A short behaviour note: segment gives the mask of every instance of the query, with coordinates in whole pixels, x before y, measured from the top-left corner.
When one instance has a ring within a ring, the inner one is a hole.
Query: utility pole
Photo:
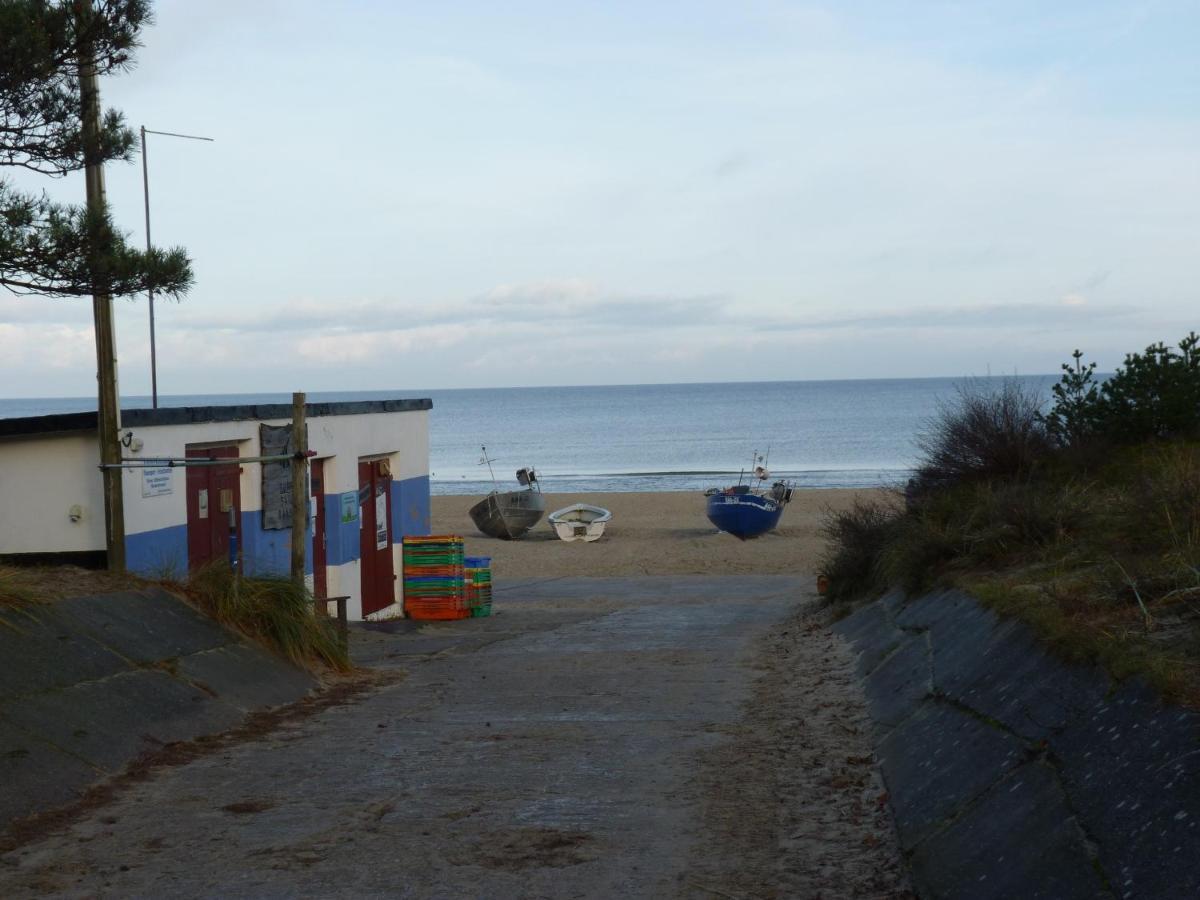
[[[307,486],[308,452],[305,415],[306,394],[297,391],[293,396],[292,439],[294,451],[292,466],[292,518],[291,541],[291,578],[297,585],[304,586],[308,507]]]
[[[148,296],[152,389],[152,408],[158,409],[155,325],[154,300],[154,292],[153,287],[148,287]],[[147,253],[152,249],[150,229],[150,211],[148,187],[148,162],[145,126],[140,126],[140,137],[144,187],[144,199]]]
[[[150,134],[212,142],[213,138],[153,130],[140,126],[140,138],[143,174],[145,223],[147,253],[152,250],[150,223],[150,210],[148,172],[148,152],[146,135]],[[152,408],[158,409],[154,291],[152,286],[147,289],[148,299],[152,386]]]
[[[121,468],[120,417],[114,323],[111,297],[99,282],[104,267],[103,226],[106,204],[101,142],[101,119],[98,83],[89,33],[92,15],[91,0],[75,0],[76,30],[80,34],[79,57],[83,147],[85,163],[87,210],[90,224],[91,258],[90,273],[93,283],[93,310],[97,358],[98,404],[97,435],[102,466],[107,562],[110,571],[121,572],[125,570],[125,527],[123,511],[123,472]]]

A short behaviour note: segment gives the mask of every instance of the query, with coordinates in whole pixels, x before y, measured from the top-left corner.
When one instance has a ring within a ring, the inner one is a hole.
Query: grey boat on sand
[[[545,512],[545,499],[541,492],[535,471],[531,468],[523,468],[516,471],[516,478],[522,486],[521,490],[503,492],[497,488],[468,510],[470,517],[478,529],[486,535],[505,540],[514,540],[520,538],[540,520]],[[485,446],[481,463],[486,463],[491,468]]]

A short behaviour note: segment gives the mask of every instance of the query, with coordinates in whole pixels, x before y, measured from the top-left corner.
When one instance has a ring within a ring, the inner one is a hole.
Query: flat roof
[[[145,427],[255,420],[291,420],[293,406],[289,403],[274,404],[252,404],[221,406],[164,407],[154,409],[127,409],[121,411],[122,428]],[[58,433],[96,431],[98,414],[94,411],[16,418],[0,418],[0,437],[19,437]],[[401,399],[306,403],[306,418],[418,411],[432,409],[432,399]]]

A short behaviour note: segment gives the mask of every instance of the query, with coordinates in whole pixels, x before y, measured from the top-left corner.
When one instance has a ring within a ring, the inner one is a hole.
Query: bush
[[[1041,413],[1041,399],[1036,391],[1026,387],[1014,378],[1005,378],[997,387],[977,380],[958,385],[958,400],[943,405],[918,438],[917,443],[920,454],[916,477],[918,494],[970,481],[1027,477],[1050,454],[1053,445]]]
[[[899,502],[892,498],[883,500],[856,499],[848,510],[826,509],[821,531],[828,541],[819,563],[819,571],[830,580],[825,599],[834,603],[849,602],[887,587],[881,564],[884,551],[902,515]]]

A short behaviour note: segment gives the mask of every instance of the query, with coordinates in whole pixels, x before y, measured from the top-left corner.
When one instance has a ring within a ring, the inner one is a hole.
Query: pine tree
[[[98,76],[130,68],[141,30],[151,22],[148,0],[0,0],[0,164],[57,178],[84,169],[88,164],[132,160],[136,138],[115,109],[104,112],[97,141],[84,142],[79,68],[91,54]],[[0,285],[13,292],[61,297],[97,295],[120,296],[150,290],[176,297],[187,291],[192,281],[190,263],[182,249],[144,251],[132,247],[113,223],[107,208],[89,213],[85,207],[52,203],[45,195],[19,190],[0,174]]]
[[[183,249],[137,251],[114,226],[104,195],[103,163],[132,158],[135,137],[117,111],[101,111],[98,77],[130,67],[142,28],[150,23],[149,0],[0,0],[0,166],[18,167],[52,177],[84,171],[87,206],[68,206],[19,190],[0,177],[0,285],[13,292],[65,297],[91,295],[97,356],[97,437],[100,453],[108,568],[120,571],[126,566],[119,400],[112,297],[150,290],[176,297],[187,290],[193,277]]]

